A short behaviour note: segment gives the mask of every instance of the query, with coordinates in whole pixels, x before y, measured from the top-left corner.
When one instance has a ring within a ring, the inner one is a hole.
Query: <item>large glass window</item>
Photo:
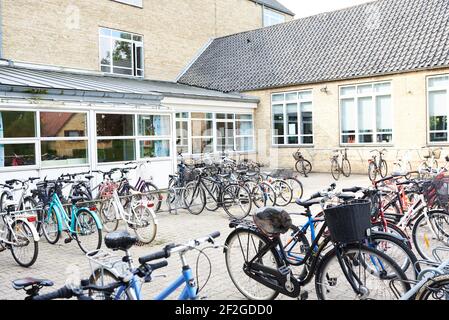
[[[100,28],[99,51],[100,49],[100,63],[101,71],[108,73],[127,75],[140,77],[144,77],[144,65],[143,42],[143,37],[140,35],[104,28]]]
[[[98,162],[102,163],[132,161],[137,159],[156,158],[161,158],[170,157],[171,139],[171,119],[169,115],[153,115],[111,114],[97,114],[97,133],[98,139],[97,144]]]
[[[36,165],[36,140],[37,136],[36,127],[36,112],[0,110],[0,168],[5,167],[30,166]]]
[[[312,91],[302,91],[300,92],[278,93],[272,95],[273,137],[273,145],[308,145],[313,144],[313,125],[312,102]]]
[[[264,27],[266,27],[282,23],[286,22],[285,21],[285,17],[282,13],[272,10],[268,8],[264,7],[263,14],[263,19]]]
[[[88,146],[87,123],[87,113],[51,112],[40,112],[40,126],[41,148],[41,158],[43,167],[68,165],[80,165],[88,163]]]
[[[432,77],[428,79],[428,97],[429,119],[429,141],[434,143],[443,142],[448,142],[448,125],[449,103],[449,97],[448,93],[449,87],[449,76],[439,76],[437,77]]]
[[[219,153],[227,151],[248,152],[254,151],[254,131],[253,116],[249,114],[221,113],[211,113],[185,112],[176,114],[177,146],[177,151],[183,153],[199,154],[210,153]]]
[[[393,111],[391,103],[391,82],[383,82],[385,83],[366,84],[355,86],[346,86],[340,88],[340,111],[341,143],[346,144],[355,144],[392,143],[393,137]]]

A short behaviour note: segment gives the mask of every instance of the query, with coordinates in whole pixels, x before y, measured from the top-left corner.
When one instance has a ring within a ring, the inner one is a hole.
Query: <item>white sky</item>
[[[300,18],[309,16],[321,13],[340,9],[368,2],[372,2],[374,0],[277,0],[280,2],[296,14],[296,18]]]

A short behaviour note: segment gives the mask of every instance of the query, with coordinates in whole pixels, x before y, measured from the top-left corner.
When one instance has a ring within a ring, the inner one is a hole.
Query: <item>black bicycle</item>
[[[369,178],[372,182],[376,181],[378,175],[380,175],[382,179],[383,178],[387,177],[388,171],[388,167],[387,162],[386,162],[383,157],[387,151],[388,150],[385,149],[381,150],[373,150],[369,152],[373,154],[371,159],[367,160],[369,161],[368,174]]]
[[[225,244],[225,258],[228,271],[233,282],[239,291],[247,298],[253,300],[274,300],[280,293],[293,298],[308,298],[306,293],[301,294],[301,288],[313,280],[314,275],[316,292],[319,299],[395,299],[396,296],[390,287],[391,280],[398,280],[402,287],[398,288],[405,293],[410,289],[406,276],[400,266],[383,252],[363,243],[360,231],[370,229],[369,202],[355,203],[326,208],[326,221],[322,221],[320,231],[309,247],[303,231],[291,223],[291,219],[287,212],[273,208],[266,208],[259,211],[254,218],[254,223],[250,221],[232,221],[229,227],[236,228],[228,237]],[[361,214],[353,208],[365,207],[364,223],[359,221],[358,230],[349,231],[347,226],[341,234],[335,226],[336,216],[342,213],[353,211],[353,217]],[[296,258],[292,262],[291,251],[287,253],[280,236],[292,230],[304,245],[299,247]],[[298,205],[303,206],[307,210],[312,206],[321,203],[322,194],[318,193],[306,201],[297,201]],[[296,276],[291,266],[302,267],[301,273]]]
[[[298,172],[305,177],[308,177],[312,170],[312,165],[310,161],[305,159],[299,148],[293,155],[293,156],[296,161],[295,167],[297,172]]]
[[[196,215],[201,214],[206,206],[209,211],[214,211],[221,207],[231,218],[238,219],[243,219],[248,216],[251,211],[252,205],[252,200],[250,191],[237,183],[229,182],[230,174],[217,174],[213,176],[209,176],[205,168],[196,168],[195,171],[197,174],[195,180],[188,183],[184,190],[183,198],[185,206],[190,213]]]

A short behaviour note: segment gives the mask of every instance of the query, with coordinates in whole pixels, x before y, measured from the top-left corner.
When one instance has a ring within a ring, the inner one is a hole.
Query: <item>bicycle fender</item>
[[[78,218],[79,213],[83,211],[86,211],[90,213],[94,219],[97,226],[100,231],[101,229],[102,231],[103,227],[102,223],[100,219],[96,213],[92,211],[87,208],[83,207],[78,209],[76,215]]]
[[[405,243],[403,244],[407,244],[406,245],[410,243],[410,240],[406,239],[405,239],[399,235],[391,233],[371,229],[371,234],[374,235],[385,235],[393,237]]]
[[[38,242],[40,239],[39,235],[36,229],[27,219],[23,218],[17,218],[16,221],[21,221],[25,223],[28,226],[32,233],[34,241]]]

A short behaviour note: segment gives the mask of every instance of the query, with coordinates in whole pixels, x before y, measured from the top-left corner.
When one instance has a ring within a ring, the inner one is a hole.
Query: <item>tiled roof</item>
[[[276,10],[289,15],[294,16],[295,14],[286,7],[279,2],[275,0],[250,0],[252,1],[265,6],[272,9]]]
[[[375,2],[297,20],[283,24],[215,39],[203,53],[179,79],[180,83],[227,92],[236,91],[246,91],[256,89],[354,78],[449,66],[449,0],[381,0]]]

